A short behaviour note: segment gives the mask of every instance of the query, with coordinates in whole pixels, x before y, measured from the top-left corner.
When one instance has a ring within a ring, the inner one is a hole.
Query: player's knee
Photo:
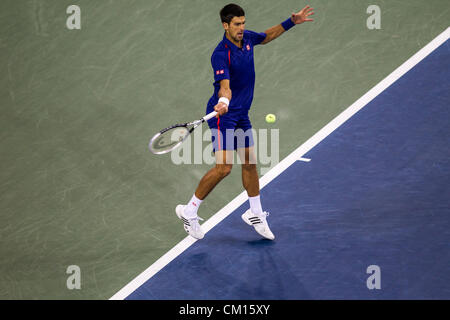
[[[252,164],[246,163],[248,164],[242,164],[242,169],[246,171],[252,171],[256,170],[256,164]]]
[[[217,165],[216,168],[217,169],[219,174],[222,178],[225,177],[230,174],[232,169],[232,165],[230,164],[219,164],[221,165]]]

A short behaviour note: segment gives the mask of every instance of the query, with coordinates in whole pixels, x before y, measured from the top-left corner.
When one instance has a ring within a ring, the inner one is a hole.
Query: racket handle
[[[218,112],[214,111],[201,118],[204,120],[202,121],[207,121],[212,118],[216,116],[218,114],[216,113]]]

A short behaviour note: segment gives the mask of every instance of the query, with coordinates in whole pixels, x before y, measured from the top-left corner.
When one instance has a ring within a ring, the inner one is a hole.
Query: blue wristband
[[[291,18],[289,18],[280,24],[282,25],[282,26],[285,30],[286,31],[293,27],[294,25],[295,27],[295,23],[293,22],[292,22]]]

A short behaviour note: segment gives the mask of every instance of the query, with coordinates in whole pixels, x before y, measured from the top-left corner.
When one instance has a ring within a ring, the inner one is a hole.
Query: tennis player
[[[202,202],[218,183],[230,173],[233,165],[233,153],[236,149],[242,164],[242,179],[243,185],[248,195],[250,207],[242,216],[243,220],[254,228],[263,237],[271,240],[275,238],[267,222],[268,213],[263,211],[260,200],[259,179],[256,166],[256,159],[253,148],[254,144],[251,130],[252,126],[248,114],[253,98],[255,79],[254,59],[253,52],[255,46],[261,44],[267,44],[297,24],[313,20],[308,17],[314,14],[313,9],[307,6],[297,13],[292,13],[291,17],[280,24],[274,26],[261,33],[245,30],[245,12],[241,7],[235,4],[228,4],[220,12],[220,16],[225,33],[222,40],[215,49],[211,58],[212,68],[214,72],[214,93],[208,102],[206,114],[216,110],[218,113],[217,117],[207,121],[212,133],[213,150],[215,154],[216,164],[200,181],[191,200],[185,205],[177,205],[176,210],[177,216],[183,221],[186,232],[196,239],[202,239],[204,234],[199,223],[200,217],[196,214]]]

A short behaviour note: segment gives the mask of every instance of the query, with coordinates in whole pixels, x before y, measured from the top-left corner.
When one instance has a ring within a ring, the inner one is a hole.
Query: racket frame
[[[172,151],[181,145],[187,138],[195,129],[196,128],[204,122],[209,120],[217,115],[217,111],[213,111],[202,118],[188,123],[180,124],[176,124],[172,126],[166,128],[162,130],[155,135],[154,135],[150,141],[149,146],[150,151],[155,154],[164,154]],[[153,142],[160,136],[166,132],[172,129],[176,128],[180,128],[183,127],[187,129],[188,129],[188,133],[176,144],[172,147],[166,150],[160,151],[156,151],[153,147]],[[193,126],[189,129],[188,128],[189,126]]]

